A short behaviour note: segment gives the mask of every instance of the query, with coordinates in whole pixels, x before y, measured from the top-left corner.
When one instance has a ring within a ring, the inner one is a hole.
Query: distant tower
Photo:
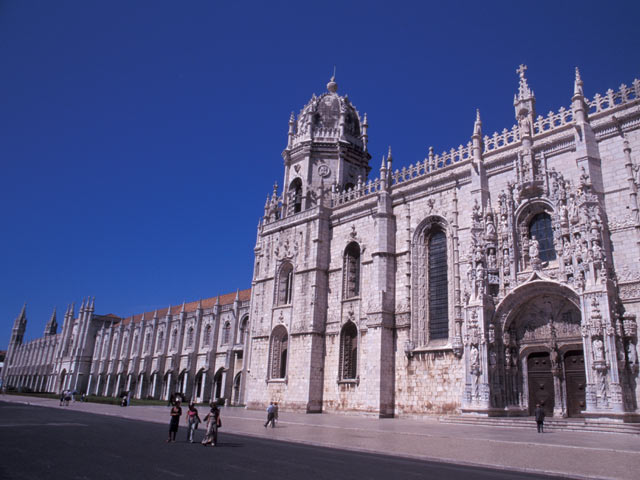
[[[366,115],[363,121],[347,96],[337,95],[338,86],[333,75],[327,86],[327,92],[318,97],[314,95],[301,111],[296,120],[292,112],[289,122],[288,144],[283,153],[285,170],[283,187],[285,195],[286,211],[285,215],[293,214],[314,206],[317,201],[316,193],[321,186],[328,188],[332,185],[337,185],[339,189],[351,188],[357,184],[359,179],[365,181],[370,170],[369,161],[371,157],[367,150],[367,126]]]
[[[27,320],[26,315],[26,304],[25,302],[18,317],[15,319],[9,344],[5,360],[1,375],[2,380],[1,385],[3,389],[7,385],[5,380],[8,375],[9,368],[12,363],[15,350],[23,343],[24,333],[25,333]]]

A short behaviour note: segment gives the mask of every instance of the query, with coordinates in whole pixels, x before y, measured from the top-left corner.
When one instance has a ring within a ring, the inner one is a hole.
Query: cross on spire
[[[525,72],[528,68],[526,65],[522,64],[520,64],[519,68],[515,71],[519,74],[520,78],[524,78],[524,74]]]

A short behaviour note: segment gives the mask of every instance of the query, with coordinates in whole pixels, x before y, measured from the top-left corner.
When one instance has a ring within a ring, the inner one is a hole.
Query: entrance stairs
[[[627,434],[640,436],[640,423],[627,423],[617,422],[605,419],[577,418],[560,418],[546,417],[544,424],[545,431],[562,431],[595,432]],[[457,424],[491,426],[506,428],[515,428],[536,429],[536,423],[534,417],[490,417],[467,415],[455,415],[453,416],[446,416],[439,419],[441,423]]]

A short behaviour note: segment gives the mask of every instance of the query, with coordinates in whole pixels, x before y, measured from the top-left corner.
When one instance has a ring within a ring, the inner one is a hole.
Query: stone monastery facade
[[[42,338],[23,345],[25,310],[16,320],[3,374],[5,384],[54,391],[67,387],[110,396],[125,388],[139,397],[166,397],[175,390],[200,400],[222,397],[229,403],[260,409],[273,399],[284,409],[312,412],[353,411],[382,416],[463,413],[490,415],[529,415],[538,402],[552,415],[608,417],[636,421],[640,420],[636,320],[640,312],[640,81],[587,98],[577,68],[570,105],[544,116],[536,114],[534,94],[520,65],[519,84],[513,101],[516,125],[490,136],[483,135],[479,112],[468,143],[438,155],[431,148],[426,159],[394,171],[391,150],[371,176],[367,116],[362,117],[332,78],[324,95],[312,97],[297,116],[291,115],[284,157],[284,188],[268,197],[258,231],[251,291],[225,296],[126,319],[93,314],[93,300],[83,304],[78,318],[68,309],[62,333],[57,334],[54,315]]]

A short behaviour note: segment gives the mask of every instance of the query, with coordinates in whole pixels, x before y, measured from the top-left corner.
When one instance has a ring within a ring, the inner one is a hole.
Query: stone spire
[[[27,318],[26,317],[26,302],[25,302],[18,317],[16,319],[14,323],[14,328],[18,325],[26,325]]]
[[[577,96],[582,96],[584,95],[583,88],[583,84],[578,67],[575,67],[575,71],[574,90],[574,97]]]
[[[529,87],[527,80],[525,76],[525,71],[529,68],[522,63],[516,71],[519,76],[519,88],[518,92],[517,97],[514,101],[519,100],[527,100],[533,97],[534,95],[533,91]]]
[[[479,109],[476,109],[476,118],[474,123],[473,136],[474,137],[479,136],[481,139],[482,135],[482,124],[480,116],[480,112]]]
[[[56,307],[54,307],[53,312],[48,322],[45,327],[44,334],[44,336],[55,335],[57,332],[57,328],[58,326],[56,316]]]

